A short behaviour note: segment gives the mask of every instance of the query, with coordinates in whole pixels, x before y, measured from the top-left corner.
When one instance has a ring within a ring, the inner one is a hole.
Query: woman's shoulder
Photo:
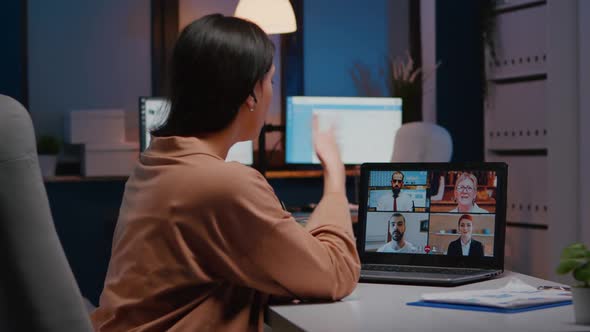
[[[474,205],[471,211],[471,212],[476,213],[488,213],[490,212],[480,207],[476,204],[474,202]]]
[[[473,237],[471,240],[474,244],[483,246],[482,242],[479,241],[474,239]]]
[[[458,238],[454,240],[449,243],[449,247],[451,245],[455,245],[459,243],[460,239],[461,238]]]
[[[221,161],[217,163],[212,163],[200,169],[200,174],[198,171],[193,174],[197,181],[205,184],[206,183],[221,189],[228,188],[233,191],[237,190],[250,188],[256,184],[267,184],[266,180],[259,171],[253,168],[236,162],[229,162]]]
[[[198,178],[203,176],[210,177],[237,177],[249,174],[260,173],[252,167],[233,161],[226,161],[216,156],[206,153],[199,153],[180,157],[175,159],[173,165],[180,166],[177,170],[181,169],[184,172],[189,176],[193,176]]]
[[[386,243],[377,249],[377,252],[386,252],[388,248],[388,245],[389,247],[391,242],[388,242]]]
[[[236,162],[225,162],[223,169],[223,176],[234,180],[242,184],[249,186],[256,183],[263,184],[267,185],[268,183],[266,179],[259,171],[252,167]]]

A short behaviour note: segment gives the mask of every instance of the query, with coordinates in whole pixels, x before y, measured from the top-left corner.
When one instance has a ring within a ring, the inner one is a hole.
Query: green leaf
[[[582,243],[575,243],[571,244],[568,248],[577,249],[586,249],[585,245]]]
[[[586,248],[583,244],[579,243],[575,243],[575,244],[565,248],[562,252],[561,258],[563,259],[582,258],[586,257],[589,251]]]
[[[585,263],[585,264],[578,268],[574,270],[574,271],[573,275],[576,280],[581,281],[586,283],[590,282],[590,263]]]
[[[557,274],[565,274],[583,265],[585,262],[584,260],[576,259],[565,259],[560,262],[560,263],[556,270]]]

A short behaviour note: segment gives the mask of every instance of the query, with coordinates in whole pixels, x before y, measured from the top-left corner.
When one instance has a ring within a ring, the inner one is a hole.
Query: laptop
[[[357,237],[357,246],[362,264],[360,281],[420,284],[438,286],[453,286],[490,278],[503,273],[506,216],[507,165],[503,163],[364,163],[361,167]]]

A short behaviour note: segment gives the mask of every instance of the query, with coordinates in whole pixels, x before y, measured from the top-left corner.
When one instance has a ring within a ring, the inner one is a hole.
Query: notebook
[[[366,163],[361,166],[361,177],[359,191],[359,204],[357,246],[362,265],[360,281],[406,283],[445,286],[453,286],[490,278],[503,272],[506,214],[507,165],[503,163]]]

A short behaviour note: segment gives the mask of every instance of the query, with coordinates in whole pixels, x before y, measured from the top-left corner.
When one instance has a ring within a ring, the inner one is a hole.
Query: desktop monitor
[[[152,97],[140,97],[140,145],[141,151],[145,151],[149,145],[151,138],[151,131],[161,125],[167,117],[169,105],[168,100],[164,98]],[[236,161],[248,165],[253,165],[253,141],[237,142],[229,151],[225,161]]]
[[[286,117],[286,164],[320,164],[314,150],[312,139],[312,115],[317,115],[319,122],[320,129],[324,129],[334,126],[336,137],[344,164],[356,165],[368,162],[389,162],[392,156],[394,144],[395,134],[402,124],[402,100],[398,98],[370,97],[320,97],[292,96],[287,98]]]

